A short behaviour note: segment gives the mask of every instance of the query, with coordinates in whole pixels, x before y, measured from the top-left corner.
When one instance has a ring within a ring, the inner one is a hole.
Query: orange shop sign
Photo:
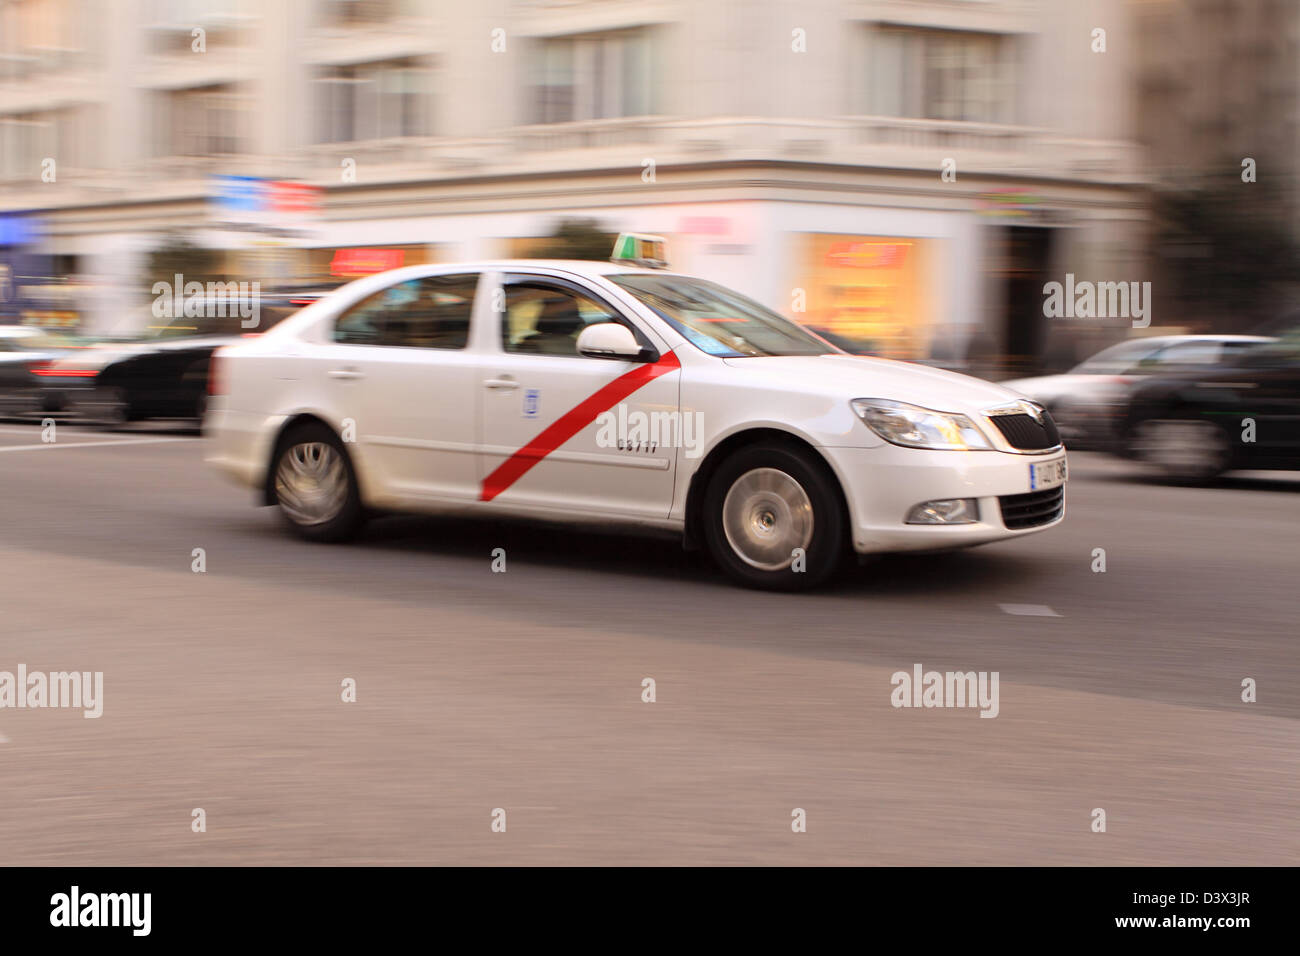
[[[373,274],[401,267],[404,262],[404,249],[366,248],[338,249],[331,260],[330,274],[336,276],[359,276]]]
[[[904,266],[908,249],[912,243],[889,242],[853,241],[840,241],[832,243],[826,254],[825,263],[830,266],[857,268],[898,268]]]

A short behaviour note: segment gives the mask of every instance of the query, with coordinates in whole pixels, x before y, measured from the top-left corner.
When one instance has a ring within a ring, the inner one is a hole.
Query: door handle
[[[364,378],[364,373],[360,372],[353,368],[344,368],[342,369],[333,369],[328,372],[329,377],[344,380],[352,380]]]
[[[501,377],[503,378],[486,379],[483,384],[490,389],[504,389],[511,390],[519,388],[518,384],[513,378],[507,377]]]

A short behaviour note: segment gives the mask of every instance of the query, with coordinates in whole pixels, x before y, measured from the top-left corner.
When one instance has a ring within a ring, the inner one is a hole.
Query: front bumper
[[[1008,528],[1003,518],[1001,498],[1031,494],[1030,466],[1035,463],[1058,460],[1065,456],[1064,450],[1030,456],[993,451],[931,451],[888,444],[872,448],[822,448],[844,487],[852,518],[853,546],[858,553],[943,550],[967,547],[1030,534],[1056,526],[1064,519],[1064,499],[1058,513],[1038,503],[1021,499],[1008,503],[1008,510],[1016,509],[1013,524],[1027,515],[1043,522],[1029,527]],[[910,509],[923,502],[951,498],[974,498],[979,502],[979,520],[973,523],[948,525],[908,525],[903,522]]]

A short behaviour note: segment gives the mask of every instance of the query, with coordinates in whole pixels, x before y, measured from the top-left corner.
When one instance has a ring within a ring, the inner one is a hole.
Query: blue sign
[[[220,209],[230,212],[256,212],[264,209],[267,205],[265,182],[257,177],[217,175],[212,177],[214,181],[213,201]]]
[[[26,245],[34,243],[40,238],[40,221],[26,216],[8,215],[0,215],[0,246],[11,246]]]

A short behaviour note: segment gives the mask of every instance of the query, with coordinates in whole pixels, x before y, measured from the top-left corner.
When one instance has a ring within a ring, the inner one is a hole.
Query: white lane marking
[[[157,444],[164,443],[197,441],[199,439],[182,437],[166,437],[162,438],[138,439],[115,441],[69,442],[58,442],[0,447],[0,453],[28,450],[58,448],[81,448],[126,445]]]
[[[1000,609],[1005,613],[1010,615],[1050,617],[1061,617],[1061,615],[1046,605],[1026,604],[999,604]]]

